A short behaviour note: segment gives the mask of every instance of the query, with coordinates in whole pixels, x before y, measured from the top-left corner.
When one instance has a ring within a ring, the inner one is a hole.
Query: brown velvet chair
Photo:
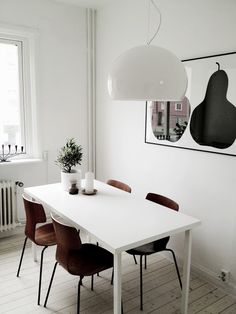
[[[182,284],[178,267],[174,251],[170,249],[166,248],[168,242],[170,238],[171,237],[167,237],[160,239],[144,245],[135,248],[127,251],[127,253],[134,255],[139,255],[140,257],[140,310],[143,310],[143,286],[142,273],[143,269],[142,262],[144,256],[145,258],[145,269],[146,267],[146,259],[147,255],[150,255],[159,252],[164,251],[168,251],[172,253],[173,258],[179,281],[181,289],[182,289]],[[158,194],[152,193],[148,193],[146,197],[146,199],[164,206],[174,210],[177,211],[179,210],[179,205],[174,201],[164,196]]]
[[[41,253],[40,266],[39,280],[38,295],[38,305],[40,305],[41,285],[42,278],[43,258],[44,252],[47,247],[51,246],[56,244],[56,238],[54,230],[52,223],[46,223],[46,217],[45,212],[43,206],[39,203],[30,200],[23,196],[23,199],[26,216],[25,237],[19,264],[17,272],[17,277],[19,277],[21,266],[26,244],[28,238],[37,245],[44,247]],[[38,223],[45,223],[37,227]]]
[[[113,255],[105,249],[100,247],[93,244],[87,243],[82,244],[80,239],[79,232],[73,227],[65,224],[61,222],[56,218],[52,216],[53,223],[56,235],[57,243],[56,256],[56,260],[49,285],[44,305],[46,307],[49,295],[55,272],[58,263],[68,272],[73,275],[79,276],[78,289],[77,314],[79,314],[80,310],[80,289],[82,282],[83,277],[88,276],[92,276],[92,284],[93,282],[93,275],[97,273],[110,268],[113,267]],[[93,284],[92,287],[93,290]]]

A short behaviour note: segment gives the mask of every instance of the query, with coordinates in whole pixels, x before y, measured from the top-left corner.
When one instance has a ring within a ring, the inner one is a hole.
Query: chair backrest
[[[153,193],[148,193],[146,197],[146,199],[159,204],[174,210],[177,211],[179,210],[179,205],[174,201],[173,200],[162,195],[157,194]]]
[[[51,215],[55,232],[57,242],[56,259],[64,268],[68,270],[68,263],[69,255],[71,251],[80,249],[81,245],[81,240],[79,235],[79,231],[77,231],[75,227],[66,224],[59,219],[57,218],[53,215]]]
[[[34,243],[35,239],[35,234],[36,224],[38,223],[42,223],[46,222],[46,217],[44,209],[42,205],[42,204],[36,202],[28,199],[25,195],[22,195],[23,199],[26,216],[26,222],[25,231],[25,235],[30,238]]]
[[[125,191],[131,193],[131,190],[130,186],[129,186],[126,184],[120,181],[111,179],[107,181],[107,184],[117,188]]]

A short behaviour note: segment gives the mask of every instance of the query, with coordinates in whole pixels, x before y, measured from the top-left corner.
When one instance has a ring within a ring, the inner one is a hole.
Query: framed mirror
[[[185,66],[188,78],[188,87],[183,101],[169,102],[164,102],[154,101],[146,103],[145,136],[145,142],[151,144],[163,145],[176,148],[189,149],[213,153],[236,156],[236,88],[236,52],[228,53],[185,60],[182,61]]]
[[[188,124],[190,113],[190,106],[187,97],[183,97],[185,98],[181,101],[177,102],[151,102],[151,125],[152,131],[157,140],[161,141],[165,140],[171,142],[175,142],[179,140],[183,134]]]

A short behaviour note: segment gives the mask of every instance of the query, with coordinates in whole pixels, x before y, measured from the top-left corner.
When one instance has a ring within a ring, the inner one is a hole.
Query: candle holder
[[[0,163],[3,162],[7,162],[11,161],[7,159],[11,158],[17,156],[17,155],[26,154],[26,152],[24,152],[24,147],[22,146],[20,146],[20,150],[19,150],[17,145],[6,145],[6,150],[4,144],[2,144],[2,152],[0,154]],[[13,146],[13,150],[12,148]]]

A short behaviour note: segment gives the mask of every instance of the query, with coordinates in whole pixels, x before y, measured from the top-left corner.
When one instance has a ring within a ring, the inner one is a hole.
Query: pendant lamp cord
[[[147,43],[147,45],[150,45],[151,43],[154,39],[159,31],[161,24],[162,20],[162,16],[160,11],[156,4],[155,4],[154,0],[150,0],[150,3],[152,3],[152,4],[157,11],[159,15],[159,23],[156,30],[154,34],[151,38]],[[149,6],[148,22],[148,32],[149,34],[150,24],[150,5]]]

